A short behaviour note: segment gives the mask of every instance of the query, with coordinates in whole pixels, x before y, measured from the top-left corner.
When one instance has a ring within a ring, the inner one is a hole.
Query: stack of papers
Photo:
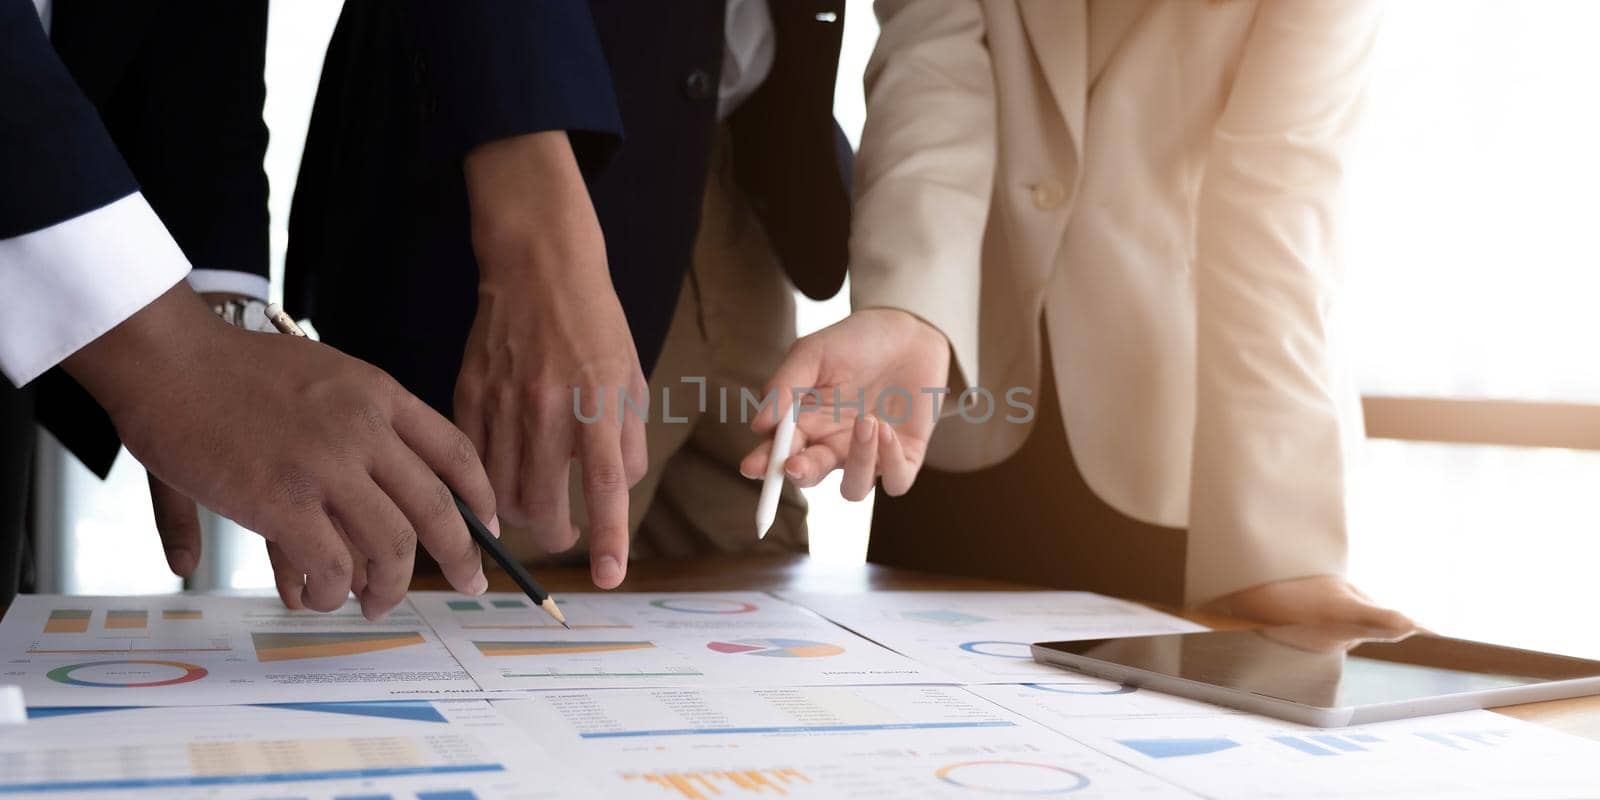
[[[1600,744],[1483,711],[1333,730],[1313,729],[1039,666],[1027,656],[1030,642],[1197,630],[1193,624],[1140,606],[1092,594],[1061,592],[883,592],[849,595],[731,593],[573,594],[561,599],[572,630],[562,629],[520,595],[417,593],[381,623],[366,623],[354,604],[331,614],[285,611],[274,598],[198,597],[107,598],[24,596],[0,623],[0,684],[22,685],[30,710],[27,724],[0,728],[0,798],[307,798],[439,800],[594,797],[724,800],[744,798],[950,798],[1021,795],[1085,798],[1600,797]]]

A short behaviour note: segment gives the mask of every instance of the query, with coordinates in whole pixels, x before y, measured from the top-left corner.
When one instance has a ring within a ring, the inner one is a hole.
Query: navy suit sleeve
[[[249,273],[267,279],[269,260],[268,183],[263,164],[269,134],[263,119],[267,0],[165,0],[161,3],[118,0],[118,4],[57,0],[53,28],[53,47],[98,113],[150,204],[189,261],[199,268]],[[121,445],[111,421],[87,393],[59,369],[38,379],[39,420],[95,474],[106,477]]]
[[[230,270],[268,277],[269,256],[268,181],[264,168],[269,133],[263,119],[267,0],[180,0],[167,3],[125,81],[127,87],[103,110],[107,121],[146,197],[196,268]]]
[[[586,0],[473,0],[469,2],[438,2],[419,0],[414,13],[419,78],[429,93],[432,145],[444,157],[458,159],[481,143],[550,129],[568,131],[581,168],[590,175],[600,167],[618,144],[622,126],[607,67]]]
[[[94,210],[137,191],[138,186],[93,108],[79,90],[50,45],[33,5],[29,0],[0,0],[0,240],[30,233]]]

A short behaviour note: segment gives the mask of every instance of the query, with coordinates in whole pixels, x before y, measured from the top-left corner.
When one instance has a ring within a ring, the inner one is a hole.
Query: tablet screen
[[[1325,708],[1354,707],[1556,681],[1600,676],[1600,662],[1418,633],[1396,641],[1362,641],[1346,651],[1342,638],[1316,626],[1284,626],[1245,630],[1047,643],[1042,647],[1123,666],[1244,691],[1305,705]]]

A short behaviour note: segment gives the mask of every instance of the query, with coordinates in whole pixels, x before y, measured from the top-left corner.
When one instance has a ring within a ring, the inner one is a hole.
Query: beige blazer
[[[1004,391],[1038,384],[1043,314],[1059,389],[1061,413],[1081,472],[1100,497],[1131,518],[1189,530],[1186,595],[1195,603],[1267,581],[1343,571],[1346,539],[1345,475],[1350,439],[1360,435],[1359,407],[1339,368],[1334,333],[1338,187],[1379,19],[1377,0],[878,0],[881,36],[866,76],[868,115],[858,158],[851,267],[854,307],[902,307],[937,325],[950,339],[962,379],[995,392],[1000,409],[986,425],[945,417],[936,432],[928,463],[945,469],[976,469],[999,462],[1018,449],[1030,426],[1005,421]]]

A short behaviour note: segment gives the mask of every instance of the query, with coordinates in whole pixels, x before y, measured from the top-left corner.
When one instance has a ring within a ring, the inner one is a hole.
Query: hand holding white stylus
[[[774,442],[769,459],[756,514],[756,528],[759,538],[763,539],[774,523],[785,477],[784,464],[790,455],[796,424],[796,411],[792,409],[787,413],[783,414],[775,433]]]

